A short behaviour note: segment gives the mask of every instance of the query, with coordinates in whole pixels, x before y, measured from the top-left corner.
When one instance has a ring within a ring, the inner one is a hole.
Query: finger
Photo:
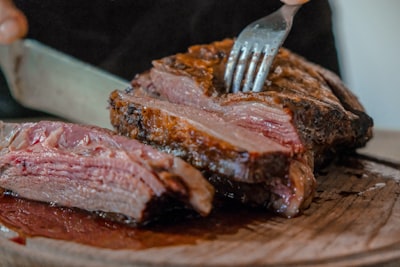
[[[288,5],[296,5],[303,4],[309,1],[310,0],[282,0],[280,1]]]
[[[24,14],[19,10],[15,6],[10,0],[0,0],[0,43],[4,44],[8,44],[26,35],[28,29],[28,25],[27,20]]]

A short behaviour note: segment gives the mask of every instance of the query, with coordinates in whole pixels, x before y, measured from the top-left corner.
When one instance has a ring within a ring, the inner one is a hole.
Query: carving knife
[[[70,121],[100,126],[107,128],[111,128],[107,106],[107,100],[111,91],[115,89],[124,89],[129,85],[127,81],[100,69],[31,39],[25,39],[9,45],[0,45],[0,65],[8,83],[11,92],[14,98],[24,106],[64,118]]]

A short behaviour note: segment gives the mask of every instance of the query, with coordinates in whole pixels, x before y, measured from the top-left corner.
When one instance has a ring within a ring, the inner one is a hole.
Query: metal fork
[[[245,92],[251,91],[256,92],[260,92],[263,88],[264,83],[273,60],[278,52],[279,48],[286,38],[291,28],[294,15],[302,5],[284,5],[273,13],[250,24],[242,31],[236,40],[230,54],[227,64],[224,77],[226,86],[227,93],[235,93],[240,91]],[[244,74],[246,78],[243,80]]]

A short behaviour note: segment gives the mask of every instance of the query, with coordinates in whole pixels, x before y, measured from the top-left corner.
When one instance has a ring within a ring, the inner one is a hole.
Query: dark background
[[[249,23],[274,11],[283,4],[278,0],[140,0],[136,1],[130,0],[16,0],[15,3],[27,16],[29,24],[28,38],[35,39],[82,60],[98,66],[110,72],[129,80],[136,74],[149,68],[152,60],[186,50],[188,46],[234,37]],[[314,62],[319,64],[339,74],[339,68],[332,30],[331,13],[327,0],[314,0],[304,5],[299,11],[295,18],[292,30],[287,39],[284,46]],[[3,77],[0,77],[0,117],[12,117],[38,114],[22,108],[11,99]]]

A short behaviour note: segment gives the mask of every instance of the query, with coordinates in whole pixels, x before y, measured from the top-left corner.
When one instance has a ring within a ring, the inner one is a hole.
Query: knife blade
[[[111,91],[115,89],[125,89],[130,83],[125,80],[45,45],[35,40],[25,39],[6,46],[0,45],[0,65],[8,83],[11,93],[16,100],[24,106],[64,118],[70,121],[100,126],[107,128],[111,128],[107,106],[107,100]]]

